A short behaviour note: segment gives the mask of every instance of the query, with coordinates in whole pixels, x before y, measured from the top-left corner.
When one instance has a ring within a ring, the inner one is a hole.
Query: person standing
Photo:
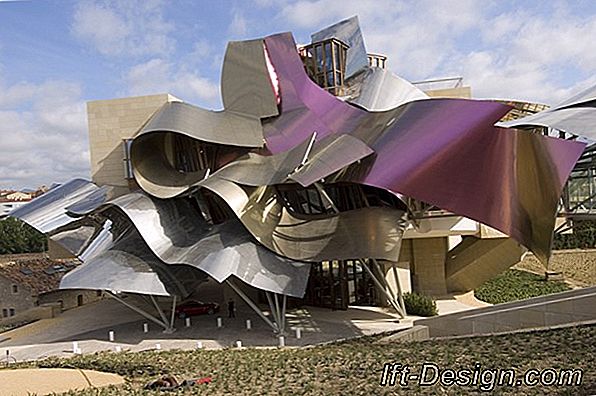
[[[228,317],[231,318],[235,318],[235,304],[234,300],[230,298],[228,302]]]

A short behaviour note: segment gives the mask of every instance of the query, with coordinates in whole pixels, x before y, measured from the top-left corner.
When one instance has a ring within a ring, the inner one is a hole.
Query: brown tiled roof
[[[75,260],[52,260],[41,254],[26,255],[14,255],[0,256],[0,275],[19,285],[27,287],[35,294],[39,294],[57,289],[61,279],[64,274],[75,267],[79,263]]]

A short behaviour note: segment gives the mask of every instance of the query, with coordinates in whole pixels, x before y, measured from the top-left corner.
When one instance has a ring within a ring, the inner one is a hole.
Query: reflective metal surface
[[[10,216],[21,219],[42,233],[50,232],[75,220],[75,218],[68,215],[66,208],[80,201],[84,200],[100,189],[95,184],[83,179],[74,179],[64,184],[54,188],[27,204],[16,209],[9,213]]]
[[[535,135],[528,136],[524,131],[496,129],[493,124],[509,111],[509,107],[494,102],[457,99],[434,99],[414,101],[385,112],[371,113],[351,107],[326,93],[309,79],[295,50],[295,44],[290,34],[279,34],[265,39],[270,56],[279,77],[281,91],[285,92],[281,116],[266,125],[264,129],[268,147],[271,151],[286,150],[305,138],[312,128],[317,128],[317,136],[323,138],[332,134],[347,133],[358,138],[375,150],[375,154],[338,176],[338,180],[355,182],[382,188],[426,202],[487,224],[509,235],[533,251],[544,260],[550,253],[552,228],[546,230],[554,219],[556,209],[552,196],[558,198],[567,176],[583,150],[585,144]],[[542,179],[533,181],[533,189],[526,188],[517,173],[517,169],[525,169],[527,163],[533,163],[536,167],[547,171]],[[547,197],[539,209],[527,211],[527,200],[540,201],[545,193]],[[529,141],[534,149],[529,152],[519,153],[517,147]],[[284,118],[286,107],[292,115]]]
[[[268,117],[278,115],[277,100],[268,72],[264,51],[264,43],[262,39],[243,41],[233,41],[228,43],[224,59],[221,81],[221,92],[224,106],[226,110],[251,115],[257,117]]]
[[[101,253],[88,257],[83,264],[67,274],[61,279],[60,289],[91,289],[106,290],[117,293],[122,292],[167,296],[174,295],[184,297],[188,296],[198,285],[206,280],[206,274],[189,266],[164,264],[149,250],[134,227],[130,227],[124,234],[119,235],[117,242]]]
[[[379,68],[369,68],[366,72],[350,81],[350,86],[351,96],[344,99],[370,111],[387,111],[415,100],[420,100],[430,98],[425,93],[410,83],[385,69]]]
[[[578,94],[549,109],[526,117],[498,124],[499,126],[508,127],[520,127],[535,126],[548,127],[596,140],[596,85]]]
[[[296,171],[290,175],[290,179],[299,183],[303,186],[308,186],[374,153],[374,150],[359,139],[350,135],[342,135],[329,138],[330,143],[316,145],[305,164]]]
[[[310,142],[310,138],[306,140],[286,152],[279,153],[272,155],[266,156],[254,153],[250,153],[243,157],[239,158],[212,175],[242,184],[252,186],[272,185],[285,182],[290,174],[300,165],[307,152]]]
[[[350,259],[356,257],[367,257],[391,260],[397,260],[399,252],[399,241],[403,232],[400,221],[403,212],[395,209],[374,207],[348,211],[330,215],[310,216],[303,216],[292,213],[280,202],[273,187],[264,187],[243,189],[231,182],[223,180],[215,181],[210,179],[201,185],[211,190],[228,202],[244,225],[259,242],[276,253],[296,260],[316,262],[326,260]]]
[[[363,37],[360,28],[357,15],[339,22],[311,35],[312,42],[318,42],[330,38],[337,38],[350,46],[347,51],[346,64],[346,79],[367,68],[368,66],[368,59]]]
[[[66,207],[68,214],[72,216],[82,216],[90,213],[106,202],[114,197],[114,188],[111,186],[105,185],[100,187],[84,198],[78,201],[73,204]]]
[[[204,271],[219,282],[223,281],[233,275],[250,285],[263,290],[302,298],[305,291],[311,265],[291,261],[277,256],[254,242],[239,222],[231,221],[218,225],[212,226],[206,223],[188,199],[155,200],[139,193],[132,193],[116,199],[109,204],[119,207],[133,223],[148,246],[163,262],[170,264],[188,264]]]
[[[210,111],[186,103],[176,102],[168,102],[161,107],[140,130],[137,136],[155,132],[174,132],[186,135],[195,139],[212,143],[246,147],[263,147],[263,138],[261,130],[261,125],[257,117],[238,113],[231,111]],[[134,140],[133,146],[138,143]]]

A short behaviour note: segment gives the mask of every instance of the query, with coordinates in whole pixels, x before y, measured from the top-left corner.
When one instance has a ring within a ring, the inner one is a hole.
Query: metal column
[[[138,313],[146,318],[163,327],[166,332],[169,328],[167,321],[161,321],[152,315],[141,309],[129,303],[118,297],[110,291],[106,291],[106,295],[124,305],[130,309]]]
[[[277,324],[271,321],[247,295],[238,287],[232,282],[229,277],[225,282],[250,306],[261,318],[268,325],[277,333],[279,332],[279,327],[278,329]],[[272,311],[272,317],[273,315],[276,323],[274,314]]]

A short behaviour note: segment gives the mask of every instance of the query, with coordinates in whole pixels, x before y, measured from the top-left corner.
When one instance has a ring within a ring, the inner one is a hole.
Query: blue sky
[[[215,109],[221,108],[218,83],[226,41],[261,37],[275,32],[292,31],[299,43],[308,43],[310,33],[349,16],[358,14],[368,51],[386,54],[389,58],[389,70],[411,81],[450,76],[463,76],[476,98],[514,98],[552,104],[596,83],[596,1],[541,1],[461,0],[449,1],[345,0],[287,1],[283,0],[225,1],[160,0],[18,1],[0,1],[0,188],[23,188],[65,181],[76,176],[89,177],[89,164],[85,101],[167,92],[194,104]]]

